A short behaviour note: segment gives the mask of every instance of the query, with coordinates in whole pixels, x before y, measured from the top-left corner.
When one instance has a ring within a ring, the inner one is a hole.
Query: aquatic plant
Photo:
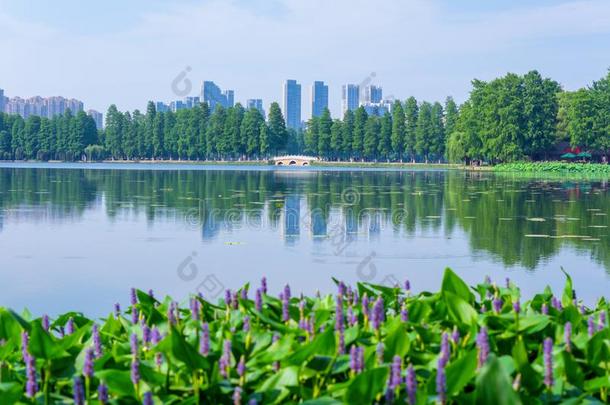
[[[432,403],[457,404],[494,403],[501,397],[508,403],[607,403],[610,386],[610,330],[605,319],[609,304],[603,299],[589,309],[576,300],[569,275],[563,292],[555,295],[549,288],[525,301],[515,283],[482,283],[470,288],[448,268],[439,291],[415,293],[404,288],[360,283],[353,287],[340,284],[337,295],[291,298],[290,287],[283,288],[281,298],[266,294],[266,281],[251,300],[246,294],[227,293],[230,302],[211,303],[199,296],[187,297],[181,306],[170,298],[160,299],[136,289],[125,312],[112,311],[103,319],[90,320],[76,311],[55,317],[32,318],[27,311],[22,314],[0,307],[0,403],[200,403],[303,403],[307,404]],[[70,323],[71,333],[63,335]]]

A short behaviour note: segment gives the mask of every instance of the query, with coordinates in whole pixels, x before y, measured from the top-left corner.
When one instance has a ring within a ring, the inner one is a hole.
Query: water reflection
[[[0,233],[10,224],[79,222],[91,212],[103,211],[109,221],[120,221],[126,217],[144,217],[149,225],[171,222],[200,231],[202,240],[211,243],[225,233],[238,233],[245,229],[271,232],[284,239],[286,246],[297,246],[305,237],[322,244],[331,242],[335,250],[356,240],[410,239],[432,237],[442,240],[451,238],[458,231],[466,235],[473,254],[487,255],[507,266],[521,266],[532,271],[564,249],[571,249],[583,255],[583,261],[592,260],[610,272],[609,226],[610,198],[607,181],[546,181],[494,176],[490,174],[434,171],[390,172],[341,171],[292,173],[254,170],[176,170],[166,171],[122,170],[76,170],[1,168],[0,173]]]

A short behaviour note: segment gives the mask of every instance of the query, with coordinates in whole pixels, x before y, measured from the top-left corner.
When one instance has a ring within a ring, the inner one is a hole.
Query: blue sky
[[[80,0],[0,0],[0,85],[8,96],[59,95],[80,98],[87,107],[105,111],[112,102],[122,109],[144,109],[147,99],[169,101],[178,97],[173,93],[171,83],[188,65],[191,69],[187,76],[193,85],[193,95],[198,92],[202,80],[215,80],[221,87],[235,89],[237,100],[243,102],[248,98],[263,98],[266,106],[273,100],[281,101],[281,83],[288,78],[297,79],[303,85],[303,119],[309,118],[309,87],[314,80],[325,80],[330,86],[330,108],[336,116],[340,110],[340,86],[344,83],[359,83],[375,72],[375,82],[384,87],[384,93],[400,99],[413,95],[419,99],[442,100],[449,94],[461,102],[466,98],[473,78],[488,80],[510,71],[520,73],[535,69],[557,80],[567,89],[577,89],[603,76],[610,65],[610,1],[604,0],[462,0],[386,0],[379,2],[364,0],[129,0],[84,1]]]

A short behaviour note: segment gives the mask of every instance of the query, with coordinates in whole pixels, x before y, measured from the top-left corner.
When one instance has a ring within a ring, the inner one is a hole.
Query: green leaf
[[[96,377],[105,382],[109,389],[109,391],[115,394],[131,397],[135,397],[135,392],[133,384],[130,377],[130,372],[121,370],[109,369],[96,372]]]
[[[521,400],[512,388],[512,384],[510,378],[506,373],[500,362],[496,356],[491,354],[486,364],[482,369],[476,381],[475,398],[475,403],[482,405],[492,404],[503,405],[514,405],[521,404]]]
[[[441,291],[443,294],[447,292],[455,294],[463,300],[470,304],[474,302],[475,298],[474,294],[470,290],[467,284],[455,273],[449,268],[446,267],[442,282]]]
[[[472,350],[464,356],[449,365],[446,370],[447,386],[447,392],[449,396],[454,396],[461,392],[466,385],[473,379],[476,373],[477,365],[477,350]]]
[[[564,274],[566,277],[566,281],[562,297],[562,303],[563,307],[568,307],[573,305],[573,283],[571,278],[567,272],[562,268],[561,269],[561,270]]]
[[[305,401],[300,404],[304,405],[340,405],[344,403],[331,397],[321,397],[319,398],[313,399]]]
[[[336,344],[334,330],[331,328],[327,328],[324,332],[320,334],[311,342],[298,349],[287,359],[290,364],[302,364],[314,355],[326,355],[333,356],[336,352]]]
[[[588,364],[596,368],[601,362],[605,363],[610,361],[610,329],[605,329],[594,334],[592,338],[588,341],[586,351]]]
[[[459,296],[446,290],[443,294],[448,311],[452,319],[453,319],[460,324],[470,326],[476,324],[478,319],[478,314],[474,308],[465,300]]]
[[[566,376],[568,381],[576,387],[583,388],[584,381],[585,377],[583,371],[574,357],[574,356],[566,351],[562,351],[561,355],[562,354]]]
[[[172,324],[170,335],[172,355],[178,360],[185,364],[191,372],[200,369],[208,368],[208,364],[207,359],[200,355],[198,351],[186,341],[183,335]]]
[[[47,360],[55,359],[67,355],[62,345],[52,336],[42,328],[41,322],[33,322],[29,343],[29,351],[35,358]]]
[[[530,391],[535,392],[542,383],[540,376],[532,367],[530,362],[523,338],[519,337],[513,346],[512,355],[515,363],[515,367],[522,376],[521,381],[522,385]]]
[[[388,367],[380,367],[362,372],[353,379],[346,392],[344,399],[345,402],[351,404],[370,404],[374,402],[377,395],[382,394],[388,377],[389,371]]]
[[[22,385],[15,383],[0,383],[0,404],[12,404],[16,403],[22,395]]]
[[[393,323],[389,325],[388,333],[384,341],[385,348],[384,355],[386,361],[390,361],[396,354],[402,358],[408,353],[410,346],[410,340],[407,334],[403,323],[400,319],[396,318]]]

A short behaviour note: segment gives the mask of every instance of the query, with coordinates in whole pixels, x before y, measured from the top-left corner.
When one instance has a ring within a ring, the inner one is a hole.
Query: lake
[[[409,279],[414,290],[438,289],[444,268],[450,266],[470,284],[481,280],[487,275],[500,284],[508,277],[518,283],[528,298],[548,284],[558,293],[565,283],[561,266],[573,276],[578,294],[589,303],[610,291],[610,193],[608,181],[539,180],[490,173],[435,170],[375,170],[319,168],[277,168],[266,166],[197,166],[193,165],[0,163],[0,305],[50,314],[77,309],[95,317],[111,312],[114,302],[126,303],[131,286],[179,297],[198,292],[213,300],[224,295],[224,290],[268,277],[271,292],[277,292],[288,282],[295,293],[334,292],[332,276],[352,283],[363,281],[391,285]]]

